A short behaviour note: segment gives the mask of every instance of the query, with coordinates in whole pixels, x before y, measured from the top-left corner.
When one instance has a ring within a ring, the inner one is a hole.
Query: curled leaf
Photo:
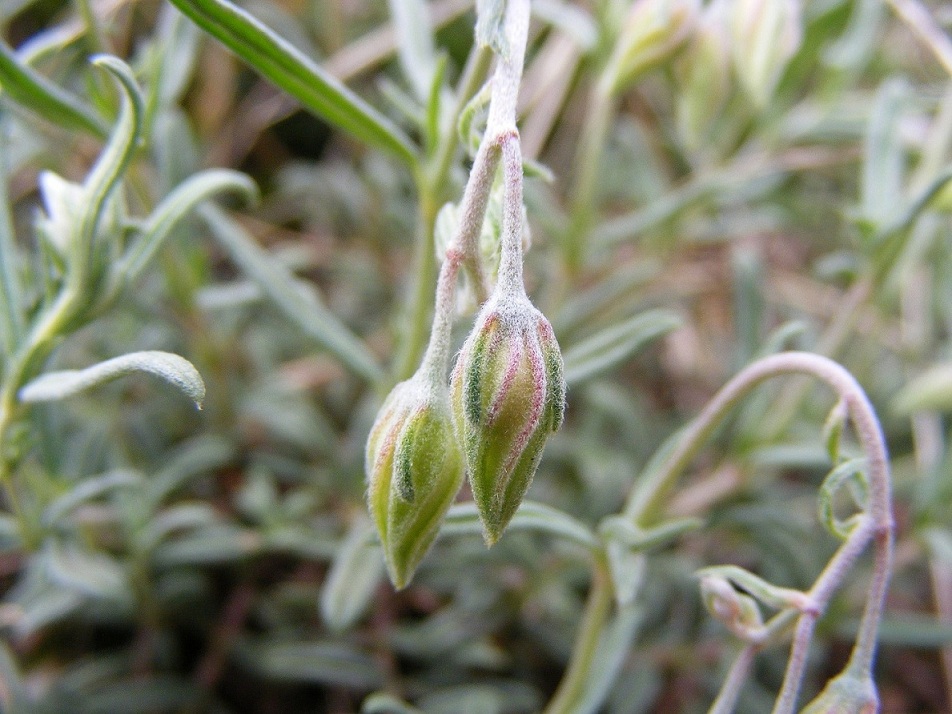
[[[177,355],[161,351],[143,351],[123,355],[97,364],[82,370],[64,370],[47,373],[31,381],[19,391],[19,399],[23,402],[31,403],[61,400],[126,375],[137,373],[147,373],[160,378],[177,388],[196,403],[200,409],[205,395],[205,385],[196,368],[187,360]]]

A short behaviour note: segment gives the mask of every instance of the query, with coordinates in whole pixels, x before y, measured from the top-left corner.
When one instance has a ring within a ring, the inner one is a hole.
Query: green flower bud
[[[801,711],[801,714],[876,714],[879,710],[879,699],[872,678],[866,674],[854,674],[849,668],[842,673],[828,682],[823,691]]]
[[[610,71],[611,91],[616,92],[638,79],[645,73],[669,59],[684,43],[691,33],[699,12],[699,0],[637,0],[632,6],[618,40]]]
[[[379,533],[391,580],[398,589],[406,586],[437,535],[444,516],[458,493],[463,477],[463,461],[455,437],[445,388],[434,388],[419,374],[396,386],[383,405],[368,438],[366,453],[366,465],[368,480],[368,506]]]
[[[562,357],[551,326],[525,295],[497,291],[484,305],[460,353],[451,378],[451,397],[457,434],[464,451],[467,470],[488,545],[496,542],[515,513],[531,482],[549,434],[560,427],[563,417],[565,394]]]
[[[730,20],[735,69],[742,84],[757,105],[762,108],[768,103],[789,61],[798,50],[802,41],[802,20],[799,0],[732,0]]]

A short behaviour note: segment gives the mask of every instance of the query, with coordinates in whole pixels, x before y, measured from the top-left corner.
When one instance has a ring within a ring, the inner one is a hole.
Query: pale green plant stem
[[[582,695],[597,653],[598,644],[611,610],[614,594],[608,567],[603,554],[597,554],[593,562],[592,573],[592,582],[574,644],[569,664],[552,699],[545,710],[545,714],[574,714],[577,710],[577,703]]]
[[[708,714],[730,714],[734,711],[737,699],[744,684],[745,684],[756,656],[762,647],[752,643],[747,643],[741,649],[730,668],[719,693],[709,710]]]
[[[9,367],[0,386],[0,482],[5,490],[19,528],[25,547],[31,550],[37,543],[38,533],[22,506],[13,478],[14,458],[12,454],[11,431],[21,414],[21,406],[16,395],[29,378],[31,369],[46,357],[55,345],[57,339],[82,304],[82,291],[69,283],[60,293],[56,300],[44,313],[21,347],[10,360]]]
[[[522,73],[528,31],[529,5],[526,0],[521,0],[507,5],[505,32],[509,47],[508,56],[498,58],[492,79],[492,95],[485,134],[468,179],[461,206],[458,232],[451,242],[461,250],[461,261],[471,278],[479,300],[485,299],[487,287],[479,253],[478,239],[502,146],[510,135],[518,136],[516,128],[516,105]],[[425,330],[436,263],[433,229],[445,190],[446,178],[456,146],[456,119],[477,86],[484,59],[478,58],[469,65],[475,69],[464,74],[464,86],[457,94],[456,111],[435,154],[433,175],[428,175],[424,167],[419,172],[421,233],[417,238],[416,285],[413,298],[410,323],[397,368],[397,379],[406,379],[415,371],[426,341]]]
[[[414,283],[410,298],[408,327],[401,341],[401,350],[396,363],[396,381],[406,379],[415,371],[427,340],[426,329],[431,305],[432,287],[437,268],[434,241],[434,230],[437,213],[446,197],[449,174],[458,144],[456,127],[457,119],[470,98],[478,89],[486,70],[491,53],[487,48],[474,47],[458,86],[456,100],[451,116],[430,159],[416,168],[416,178],[419,194],[418,205],[417,234],[415,238]],[[475,259],[467,255],[463,262],[479,292],[482,288],[483,282],[478,254]],[[485,202],[480,217],[480,226],[485,209]]]
[[[731,666],[719,692],[707,714],[729,714],[735,710],[736,702],[749,674],[756,655],[788,632],[791,627],[796,621],[799,612],[792,609],[785,609],[774,616],[761,628],[745,640],[744,644]]]
[[[455,310],[455,286],[457,274],[461,263],[461,254],[454,246],[450,246],[441,267],[438,280],[433,322],[427,347],[420,369],[431,388],[446,391],[446,373],[449,362],[453,314]]]
[[[665,500],[678,478],[702,448],[721,421],[751,390],[772,377],[788,374],[803,374],[825,381],[845,403],[866,458],[870,493],[869,509],[821,574],[809,592],[809,606],[804,608],[799,616],[785,678],[773,714],[790,714],[793,710],[806,665],[806,659],[815,623],[846,574],[869,543],[873,543],[874,555],[873,573],[852,659],[860,666],[870,668],[875,650],[876,634],[884,605],[892,561],[893,531],[889,469],[884,438],[873,408],[859,384],[844,368],[826,357],[809,353],[789,352],[770,356],[751,364],[724,386],[681,435],[676,445],[660,467],[647,473],[629,497],[624,513],[638,527],[644,527],[662,511]]]

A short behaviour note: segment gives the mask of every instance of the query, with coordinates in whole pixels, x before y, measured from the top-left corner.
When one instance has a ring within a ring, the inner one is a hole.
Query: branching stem
[[[824,611],[831,597],[863,551],[872,542],[874,550],[873,576],[852,659],[854,664],[867,670],[871,667],[875,650],[876,634],[884,604],[892,562],[893,530],[890,476],[884,436],[872,406],[856,379],[839,364],[819,355],[799,352],[788,352],[767,357],[750,365],[723,387],[685,431],[662,464],[648,473],[633,492],[625,508],[625,515],[642,528],[661,511],[665,498],[680,475],[698,453],[725,415],[758,385],[775,376],[797,374],[813,376],[828,384],[844,402],[867,460],[867,472],[870,488],[869,510],[855,527],[808,593],[812,604],[799,615],[785,678],[773,714],[789,714],[793,711],[805,669],[807,655],[816,621]]]

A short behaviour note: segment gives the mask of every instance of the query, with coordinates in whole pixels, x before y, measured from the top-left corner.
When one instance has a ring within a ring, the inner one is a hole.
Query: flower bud
[[[703,603],[710,614],[724,625],[736,636],[743,640],[747,640],[763,627],[763,620],[759,609],[753,598],[740,592],[725,578],[718,575],[707,574],[701,576],[700,583]]]
[[[801,714],[876,714],[879,710],[879,699],[872,678],[865,674],[859,675],[848,669],[828,682],[823,691],[801,711]]]
[[[802,40],[802,14],[799,0],[732,0],[730,21],[735,68],[741,82],[758,107],[764,107],[768,103],[789,61],[798,50]]]
[[[460,488],[463,477],[463,461],[454,433],[445,389],[432,388],[419,374],[395,387],[383,405],[368,438],[366,453],[369,509],[377,527],[391,580],[398,589],[406,586],[438,533],[442,520]]]
[[[548,435],[562,424],[565,398],[562,357],[551,326],[524,294],[497,292],[484,305],[460,353],[451,378],[451,395],[454,419],[459,440],[463,446],[467,470],[488,545],[495,543],[518,508],[537,468]]]
[[[637,0],[632,6],[616,46],[617,50],[612,60],[611,91],[617,92],[672,56],[688,38],[693,28],[699,12],[699,0]]]

